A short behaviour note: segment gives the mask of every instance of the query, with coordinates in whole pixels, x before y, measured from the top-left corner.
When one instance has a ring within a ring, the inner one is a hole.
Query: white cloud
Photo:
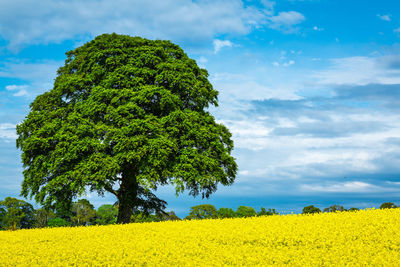
[[[396,185],[400,186],[400,182],[395,182],[387,181],[386,184],[392,185]]]
[[[347,182],[331,184],[327,185],[303,185],[300,187],[302,191],[314,191],[318,192],[341,193],[360,193],[375,192],[379,192],[394,191],[399,189],[395,189],[385,188],[377,186],[367,183],[359,181],[350,181],[352,182]]]
[[[237,75],[226,73],[216,73],[211,79],[212,82],[215,88],[220,92],[219,99],[224,102],[228,102],[242,100],[254,100],[277,99],[289,99],[293,100],[302,98],[295,94],[293,88],[286,88],[285,86],[277,85],[273,86],[265,85],[251,77],[244,75]],[[288,62],[291,66],[293,63]]]
[[[383,15],[377,14],[377,17],[381,19],[382,20],[387,21],[391,21],[391,15],[389,14]]]
[[[254,7],[245,7],[240,0],[227,0],[205,1],[173,0],[159,1],[155,2],[143,0],[130,1],[122,0],[109,1],[105,0],[84,1],[76,0],[69,1],[63,0],[57,1],[45,0],[38,2],[27,0],[13,1],[3,2],[0,11],[0,25],[7,25],[7,27],[0,27],[0,35],[5,39],[10,41],[10,47],[17,48],[21,45],[42,43],[59,42],[79,36],[83,37],[87,35],[94,36],[104,33],[116,32],[122,34],[137,35],[154,39],[191,40],[195,41],[209,39],[218,34],[228,33],[241,35],[249,33],[254,27],[259,27],[265,23],[266,14]]]
[[[29,84],[26,85],[9,85],[5,88],[10,91],[17,91],[13,96],[34,95],[48,90],[53,87],[53,81],[56,76],[57,69],[65,63],[62,61],[44,61],[36,63],[14,62],[8,62],[4,63],[2,67],[0,67],[0,77],[19,79]]]
[[[203,56],[201,56],[198,60],[197,62],[201,63],[199,64],[204,64],[208,62],[207,58],[206,58]]]
[[[320,28],[316,26],[315,27],[314,25],[313,30],[318,31],[323,31],[324,29],[325,28]]]
[[[294,60],[290,60],[282,65],[285,67],[287,67],[295,64],[295,61]]]
[[[305,21],[305,17],[301,13],[294,11],[282,11],[284,12],[279,12],[278,15],[273,16],[269,18],[270,23],[269,27],[274,29],[278,29],[283,31],[287,33],[291,33],[295,31],[296,30],[294,26],[301,23]]]
[[[395,33],[400,33],[400,27],[393,30]]]
[[[343,85],[347,84],[352,85],[364,85],[373,83],[380,84],[400,84],[400,69],[396,68],[392,68],[390,69],[388,65],[392,64],[393,65],[400,61],[400,57],[393,55],[395,56],[373,57],[352,57],[331,59],[329,67],[323,70],[315,71],[311,76],[312,79],[319,84],[328,84]]]
[[[7,91],[18,91],[12,95],[14,96],[24,96],[28,95],[27,88],[29,87],[26,85],[9,85],[5,87]]]
[[[7,25],[7,27],[0,27],[0,36],[9,42],[9,48],[18,51],[23,45],[49,43],[57,43],[78,37],[83,40],[89,40],[100,34],[113,32],[154,39],[167,39],[176,42],[184,41],[195,42],[209,40],[220,34],[244,35],[264,26],[283,31],[287,33],[295,32],[294,26],[304,21],[305,17],[301,13],[294,11],[283,11],[276,14],[274,10],[275,1],[262,0],[263,8],[258,8],[251,5],[246,5],[240,0],[225,0],[205,1],[177,0],[156,1],[138,0],[131,1],[123,0],[108,1],[104,0],[83,1],[77,0],[62,0],[58,1],[46,0],[38,2],[26,0],[3,2],[0,11],[0,25]]]
[[[221,48],[226,47],[232,47],[233,43],[231,41],[227,40],[220,40],[216,39],[213,41],[214,49],[214,53],[218,53],[221,49]]]
[[[16,126],[15,124],[7,123],[0,123],[0,139],[4,139],[6,141],[10,141],[10,139],[15,139],[17,138],[16,131]]]

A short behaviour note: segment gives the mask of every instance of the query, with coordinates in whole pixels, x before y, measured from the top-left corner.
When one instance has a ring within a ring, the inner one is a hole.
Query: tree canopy
[[[97,211],[96,214],[96,223],[102,225],[112,224],[116,222],[118,211],[118,209],[114,206],[110,204],[105,204],[101,206],[100,206]]]
[[[25,201],[10,197],[6,197],[3,201],[0,201],[0,226],[5,229],[13,229],[13,230],[33,227],[35,222],[35,217],[34,210],[33,206],[29,203],[25,202]]]
[[[307,206],[303,208],[302,214],[308,214],[319,213],[322,211],[319,208],[314,206],[315,205],[309,205],[311,206]]]
[[[191,207],[189,214],[185,219],[191,219],[189,220],[196,219],[208,219],[217,218],[218,216],[217,210],[214,205],[208,204],[203,204],[199,205]]]
[[[239,206],[236,211],[236,216],[239,217],[250,217],[258,215],[253,207],[245,206]]]
[[[147,193],[161,185],[173,184],[177,195],[188,189],[190,195],[208,197],[217,190],[217,184],[231,185],[236,177],[237,165],[231,154],[233,143],[229,130],[222,124],[217,123],[207,109],[211,105],[217,106],[217,92],[208,80],[207,70],[198,67],[195,60],[189,58],[179,46],[167,41],[146,39],[115,34],[104,34],[66,54],[65,66],[60,67],[52,89],[38,96],[30,105],[30,111],[23,122],[17,126],[17,147],[22,150],[23,171],[24,177],[21,194],[25,197],[34,197],[37,202],[49,207],[63,201],[69,207],[73,199],[83,195],[87,189],[102,196],[106,191],[115,195],[119,201],[118,222],[125,223],[129,221],[135,207],[141,205],[138,191]]]
[[[71,219],[74,225],[87,225],[94,221],[96,214],[96,212],[93,205],[86,199],[81,199],[76,202],[73,203],[72,210],[73,215]]]
[[[396,208],[396,205],[394,203],[390,202],[385,202],[380,205],[380,209]]]

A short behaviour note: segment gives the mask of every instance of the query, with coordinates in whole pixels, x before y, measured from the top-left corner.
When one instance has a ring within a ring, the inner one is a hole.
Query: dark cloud
[[[356,101],[364,100],[373,101],[384,101],[388,102],[397,101],[400,96],[400,84],[370,84],[362,86],[343,86],[335,88],[334,91],[336,95],[334,98],[338,101],[345,99]]]
[[[377,64],[382,67],[389,70],[399,70],[400,68],[400,55],[390,55],[388,56],[384,56],[377,59]]]

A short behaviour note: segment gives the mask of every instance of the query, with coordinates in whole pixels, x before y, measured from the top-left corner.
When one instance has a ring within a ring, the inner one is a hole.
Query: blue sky
[[[385,201],[400,203],[400,4],[394,0],[371,1],[317,0],[225,0],[203,1],[176,0],[156,1],[97,0],[85,1],[32,1],[26,0],[10,1],[0,0],[0,199],[10,196],[19,197],[22,174],[21,153],[15,146],[15,125],[21,122],[29,111],[29,105],[36,96],[51,89],[58,68],[63,65],[66,51],[73,49],[101,34],[114,32],[153,39],[166,39],[180,45],[188,55],[209,71],[210,80],[219,93],[219,107],[210,110],[219,122],[223,123],[232,131],[235,148],[233,153],[240,168],[234,185],[221,188],[207,201],[184,194],[176,197],[172,187],[159,188],[157,195],[168,202],[168,208],[181,216],[186,216],[191,206],[204,203],[236,209],[240,205],[273,208],[282,213],[301,212],[303,207],[312,204],[322,208],[335,204],[357,208],[377,207]],[[90,193],[86,197],[97,207],[105,203],[112,203],[116,200],[110,194],[102,198]]]

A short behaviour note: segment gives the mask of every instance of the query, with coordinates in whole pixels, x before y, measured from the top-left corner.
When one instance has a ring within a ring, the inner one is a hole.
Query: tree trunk
[[[123,223],[121,224],[129,223],[137,198],[138,188],[138,184],[136,178],[135,172],[128,169],[122,173],[122,181],[120,187],[118,191],[118,199],[119,203],[118,212],[117,223]]]

